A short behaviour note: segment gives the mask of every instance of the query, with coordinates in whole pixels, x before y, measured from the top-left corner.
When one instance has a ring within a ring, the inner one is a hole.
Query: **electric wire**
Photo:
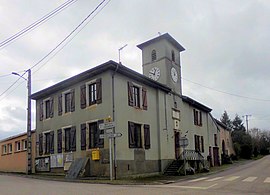
[[[1,42],[0,43],[0,49],[2,49],[6,46],[8,45],[15,40],[29,31],[32,30],[43,23],[59,13],[69,6],[77,1],[78,0],[69,0],[67,1],[56,8],[52,11],[47,14],[35,22],[26,27],[10,37]]]
[[[107,0],[102,0],[91,13],[78,25],[77,25],[75,29],[70,33],[55,47],[46,55],[40,60],[31,67],[30,68],[30,69],[34,69],[37,66],[51,54],[60,46],[77,30],[80,26],[82,26],[89,17],[94,14],[94,12]],[[20,76],[14,83],[10,86],[1,94],[0,93],[0,97],[2,96],[16,84],[21,78]],[[91,20],[108,4],[111,0],[109,0],[101,9],[98,13],[94,15],[94,16]],[[7,94],[1,99],[0,100],[1,101],[11,93],[11,92]],[[84,28],[90,21],[87,23],[81,28]],[[78,34],[77,32],[73,38]],[[52,56],[55,56],[57,53],[56,53]],[[40,68],[38,70],[34,72],[34,73],[38,71]],[[23,76],[26,72],[22,75]],[[71,38],[70,42],[72,40]],[[64,47],[66,45],[65,43]],[[62,46],[61,50],[63,48]],[[82,29],[79,31],[80,32]],[[15,89],[12,91],[13,92]],[[58,53],[59,51],[60,51],[59,49]]]

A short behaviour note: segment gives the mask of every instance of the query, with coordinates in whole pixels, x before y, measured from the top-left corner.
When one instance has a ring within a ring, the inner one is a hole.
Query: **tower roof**
[[[164,39],[168,41],[179,50],[179,52],[183,51],[186,49],[176,41],[172,36],[167,33],[164,34],[152,39],[138,45],[136,46],[141,49],[153,43],[161,40]]]

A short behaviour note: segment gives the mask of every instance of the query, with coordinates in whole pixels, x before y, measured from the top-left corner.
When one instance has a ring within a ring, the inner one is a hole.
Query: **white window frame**
[[[23,139],[25,140],[22,140],[23,144],[22,150],[27,150],[27,139]]]
[[[2,150],[3,154],[7,154],[7,144],[3,145],[3,146]]]
[[[12,143],[11,143],[9,144],[8,145],[8,153],[11,154],[13,149],[12,147]]]
[[[15,150],[17,152],[22,150],[21,143],[21,141],[16,141],[15,144],[16,147]],[[21,147],[18,147],[19,146]]]
[[[135,87],[139,88],[139,99],[140,103],[139,107],[137,106],[135,106],[133,105],[134,108],[137,108],[142,109],[143,108],[143,104],[142,100],[143,102],[143,96],[142,95],[143,91],[142,93],[143,86],[133,82],[132,83],[133,86],[131,87]],[[133,97],[133,104],[134,102],[134,95]],[[133,92],[132,90],[132,94],[133,96]]]
[[[88,108],[88,106],[92,106],[97,104],[98,103],[92,104],[90,105],[89,98],[89,86],[92,84],[96,83],[97,79],[94,79],[88,82],[86,82],[86,104]],[[97,90],[96,92],[96,99],[97,97]]]

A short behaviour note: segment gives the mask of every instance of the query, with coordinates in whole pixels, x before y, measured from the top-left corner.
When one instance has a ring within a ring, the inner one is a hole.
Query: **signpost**
[[[186,175],[186,160],[185,151],[185,147],[188,146],[189,142],[188,144],[188,138],[184,137],[180,137],[179,143],[180,147],[183,147],[183,151],[184,165],[184,175]]]
[[[117,137],[121,137],[122,135],[122,133],[113,133],[112,127],[113,128],[115,127],[115,123],[114,121],[110,121],[108,122],[107,122],[99,124],[99,128],[100,130],[104,130],[105,134],[100,134],[100,139],[105,139],[103,138],[108,137],[109,139],[109,145],[110,161],[110,180],[112,180],[112,169],[113,171],[112,166],[112,139]]]

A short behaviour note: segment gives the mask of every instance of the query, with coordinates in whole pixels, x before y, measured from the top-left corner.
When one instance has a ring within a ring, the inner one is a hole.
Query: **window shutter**
[[[43,119],[43,100],[41,100],[40,105],[39,114],[39,118],[41,122]]]
[[[104,148],[104,139],[100,139],[100,134],[104,134],[104,130],[100,130],[99,128],[99,124],[103,123],[104,121],[103,120],[99,120],[97,124],[97,135],[94,136],[98,136],[96,138],[97,141],[98,139],[98,145],[100,148]]]
[[[202,112],[200,111],[199,113],[200,121],[199,125],[202,126]]]
[[[76,128],[74,125],[72,128],[71,126],[70,135],[71,144],[70,149],[72,151],[76,151]]]
[[[101,78],[100,78],[96,80],[96,84],[97,96],[97,104],[103,103],[102,102],[102,82]]]
[[[75,89],[72,89],[71,92],[71,112],[74,112],[75,110]]]
[[[196,122],[196,111],[197,110],[193,109],[194,119],[194,125],[198,124]]]
[[[128,124],[129,138],[129,148],[133,148],[137,147],[135,145],[135,127],[134,123],[129,121]]]
[[[50,153],[53,154],[54,154],[54,131],[51,131],[50,134],[50,143],[49,141],[50,145]]]
[[[87,108],[86,107],[86,85],[84,84],[85,85],[81,85],[80,90],[80,97],[81,109]]]
[[[202,135],[201,138],[201,152],[204,152],[204,139]]]
[[[147,92],[146,88],[142,88],[142,95],[143,109],[146,110],[147,110]]]
[[[58,114],[59,116],[62,115],[62,109],[63,111],[62,106],[62,94],[59,94],[58,97]]]
[[[39,154],[40,156],[43,155],[43,135],[41,132],[39,135]]]
[[[129,106],[133,106],[133,102],[134,104],[133,99],[133,95],[132,91],[133,85],[131,82],[128,82],[128,104]]]
[[[81,124],[81,150],[86,150],[86,123],[82,123],[84,124]]]
[[[150,149],[150,125],[145,124],[144,127],[144,137],[145,149]]]
[[[58,129],[57,132],[57,147],[58,153],[62,153],[62,129]]]
[[[52,98],[50,98],[50,118],[53,118],[54,112],[54,99]]]

